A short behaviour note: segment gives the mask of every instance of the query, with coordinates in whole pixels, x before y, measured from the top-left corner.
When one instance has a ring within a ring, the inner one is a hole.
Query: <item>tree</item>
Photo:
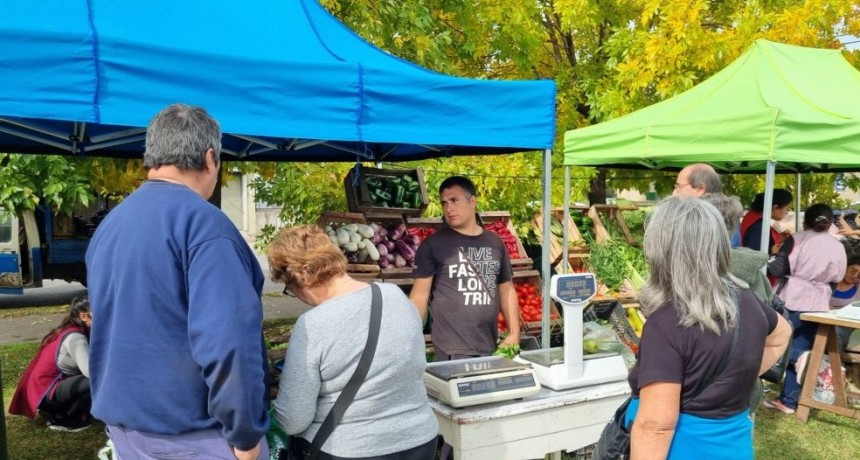
[[[0,154],[0,206],[14,213],[33,209],[42,201],[60,214],[71,215],[77,205],[87,206],[97,195],[117,196],[131,191],[136,184],[140,169],[133,167],[134,162],[123,160],[65,157],[49,155]]]
[[[838,47],[838,35],[860,33],[860,13],[851,0],[753,1],[569,0],[475,0],[467,3],[459,0],[323,0],[323,5],[366,39],[389,52],[436,71],[468,77],[509,79],[553,78],[558,85],[557,152],[561,151],[561,135],[567,130],[614,118],[678,94],[726,66],[759,37],[807,46]],[[427,182],[433,183],[446,174],[459,173],[471,175],[481,187],[491,190],[492,201],[482,205],[511,210],[519,219],[528,218],[540,196],[540,154],[481,159],[449,159],[419,163],[430,171]],[[649,171],[603,171],[597,176],[594,168],[573,168],[573,199],[603,200],[606,178],[615,190],[635,188],[645,192],[653,182],[658,192],[669,193],[675,174]],[[739,194],[746,200],[763,187],[756,176],[726,178],[727,190]],[[825,199],[832,190],[832,175],[804,177],[804,195]],[[553,155],[553,199],[557,205],[563,200],[561,155]],[[337,175],[328,182],[313,182],[312,187],[339,188],[342,177]],[[292,176],[278,174],[267,180],[282,181]],[[846,56],[857,64],[857,51]],[[780,183],[793,182],[791,178],[780,178]],[[428,213],[439,212],[432,205]]]

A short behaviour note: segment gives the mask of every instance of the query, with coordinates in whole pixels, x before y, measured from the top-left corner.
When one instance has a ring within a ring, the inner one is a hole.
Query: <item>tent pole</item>
[[[800,214],[801,208],[801,202],[802,184],[801,177],[802,177],[800,172],[796,172],[795,197],[795,232],[801,231],[801,218]]]
[[[772,161],[768,161],[766,167],[766,180],[764,200],[760,251],[768,255],[770,250],[769,244],[771,213],[772,215],[773,190],[774,186],[776,162]]]
[[[563,238],[562,269],[562,273],[570,273],[569,250],[569,236],[568,232],[569,230],[568,226],[569,214],[569,206],[565,206],[563,213]],[[569,203],[570,189],[570,180],[571,166],[565,166],[565,178],[564,189],[565,203]]]
[[[543,167],[543,211],[542,215],[543,221],[543,242],[541,256],[541,269],[543,281],[542,303],[541,334],[541,344],[542,348],[550,348],[550,332],[549,328],[550,320],[550,268],[551,262],[550,258],[551,218],[551,172],[552,150],[547,148],[544,152]],[[564,202],[567,203],[567,197]]]

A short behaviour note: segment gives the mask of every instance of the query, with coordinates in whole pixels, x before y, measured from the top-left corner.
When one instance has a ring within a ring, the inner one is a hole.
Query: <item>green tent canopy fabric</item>
[[[564,165],[677,170],[688,164],[699,162],[710,163],[723,173],[762,172],[768,161],[776,161],[781,172],[860,170],[860,73],[845,60],[839,50],[807,48],[758,40],[740,57],[724,69],[686,92],[617,119],[567,132],[564,139]]]

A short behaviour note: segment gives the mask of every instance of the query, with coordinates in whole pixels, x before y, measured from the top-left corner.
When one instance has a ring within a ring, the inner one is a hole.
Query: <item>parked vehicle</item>
[[[90,239],[97,225],[107,212],[99,211],[90,215],[89,221],[83,217],[56,216],[47,206],[40,205],[33,211],[25,211],[18,216],[0,209],[0,294],[22,294],[24,288],[41,287],[44,279],[61,279],[70,282],[76,281],[86,285],[86,275],[85,256]],[[85,210],[84,214],[90,214]]]

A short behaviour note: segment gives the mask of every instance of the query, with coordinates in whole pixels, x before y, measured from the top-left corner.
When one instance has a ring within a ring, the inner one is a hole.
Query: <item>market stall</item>
[[[178,101],[203,106],[221,123],[224,161],[298,161],[393,162],[462,155],[482,155],[543,150],[543,181],[544,209],[549,208],[551,153],[555,132],[555,84],[551,81],[494,81],[451,77],[430,72],[373,47],[334,19],[323,7],[313,0],[264,0],[237,8],[233,2],[211,1],[202,12],[197,5],[171,2],[169,8],[141,2],[97,0],[72,4],[28,0],[9,5],[0,18],[0,40],[7,52],[0,59],[5,72],[0,88],[0,152],[140,158],[147,122],[160,108]],[[361,216],[325,216],[321,224],[357,225],[355,247],[355,268],[364,270],[366,279],[404,280],[399,274],[366,262],[374,257],[357,226],[374,222],[369,208]],[[419,205],[413,184],[401,182],[403,201],[390,201],[391,189],[354,196],[372,207],[420,208],[426,204],[426,190]],[[545,294],[540,301],[544,343],[549,345],[550,300]],[[503,213],[486,217],[498,233],[510,228]],[[211,29],[188,28],[188,19],[203,13]],[[572,443],[589,444],[596,440],[593,429]],[[543,283],[549,278],[549,257],[544,248]],[[596,424],[609,417],[614,401],[594,420]],[[453,416],[440,407],[436,412],[441,421]],[[590,399],[610,398],[614,395],[599,392]],[[216,29],[232,31],[228,34],[207,33]],[[333,226],[335,240],[343,236]]]
[[[774,175],[777,171],[797,174],[795,197],[800,198],[800,174],[808,172],[860,171],[860,73],[845,60],[840,50],[806,48],[757,39],[747,51],[724,69],[687,91],[666,100],[619,118],[565,133],[564,165],[593,166],[663,170],[678,170],[687,165],[699,162],[711,164],[722,174],[766,173],[764,220],[769,222]],[[763,237],[768,227],[763,225]]]

